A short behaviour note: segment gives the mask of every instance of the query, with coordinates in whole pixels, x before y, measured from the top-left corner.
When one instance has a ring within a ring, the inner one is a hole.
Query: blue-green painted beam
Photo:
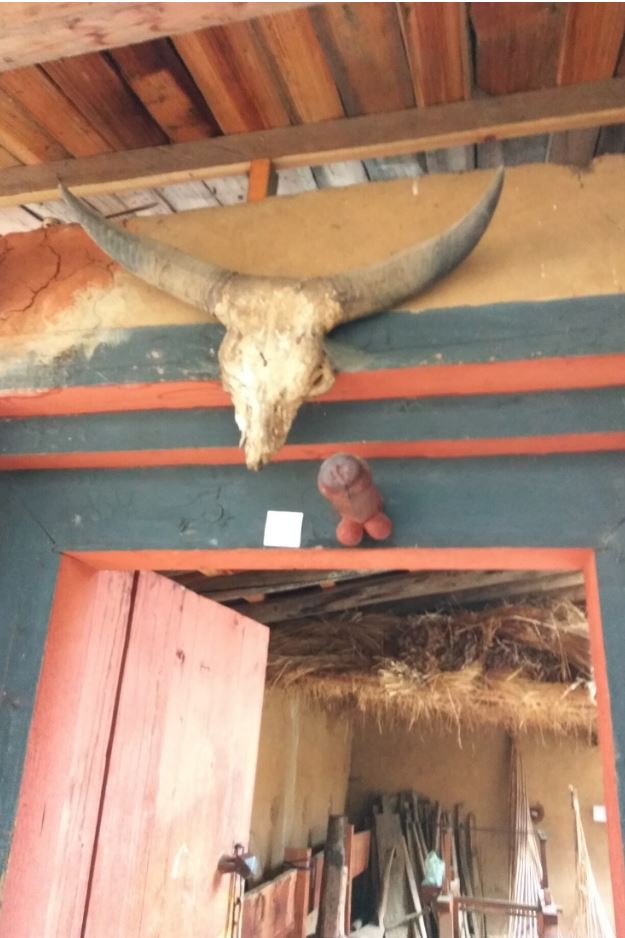
[[[327,343],[337,370],[347,372],[424,365],[471,363],[619,353],[625,352],[625,298],[622,294],[532,303],[510,303],[479,307],[458,307],[418,313],[387,312],[340,327],[331,334]],[[99,345],[89,355],[79,348],[48,365],[34,357],[30,360],[17,359],[13,368],[1,369],[0,388],[37,388],[218,379],[217,353],[224,329],[216,324],[102,330]],[[88,333],[90,347],[94,336]]]
[[[625,387],[580,391],[410,399],[359,402],[309,403],[302,408],[289,435],[289,444],[345,443],[366,441],[417,441],[495,439],[529,436],[625,432]],[[212,447],[237,447],[239,436],[230,407],[178,411],[156,411],[96,414],[58,417],[0,420],[0,455],[94,452]]]
[[[89,470],[7,473],[4,477],[31,514],[62,550],[179,549],[261,547],[267,509],[304,511],[303,547],[336,546],[333,512],[316,490],[317,462],[271,464],[256,475],[241,467],[209,467],[197,466],[139,470]],[[625,453],[595,453],[575,456],[564,455],[440,460],[373,460],[370,465],[394,523],[393,546],[593,546],[625,519]]]

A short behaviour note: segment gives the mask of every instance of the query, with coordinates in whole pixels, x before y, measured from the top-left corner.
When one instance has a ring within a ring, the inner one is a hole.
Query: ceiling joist
[[[57,197],[59,179],[84,196],[246,173],[254,160],[271,160],[275,169],[320,165],[348,160],[394,156],[542,134],[604,126],[625,122],[625,77],[596,82],[400,111],[231,135],[225,137],[62,160],[38,166],[22,166],[5,169],[0,179],[0,206],[46,201]]]
[[[13,2],[0,4],[0,71],[138,43],[242,20],[264,16],[289,9],[309,5],[305,3],[259,2],[170,3],[166,2]]]

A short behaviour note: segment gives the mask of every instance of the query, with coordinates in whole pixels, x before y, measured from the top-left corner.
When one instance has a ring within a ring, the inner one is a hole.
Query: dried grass
[[[271,685],[296,689],[327,709],[357,712],[375,717],[381,724],[389,720],[412,724],[418,721],[439,721],[457,726],[496,725],[515,732],[530,730],[590,736],[594,732],[596,712],[590,689],[592,676],[587,625],[582,611],[571,603],[509,606],[473,613],[400,617],[383,615],[361,615],[323,621],[306,620],[272,629],[268,673]]]

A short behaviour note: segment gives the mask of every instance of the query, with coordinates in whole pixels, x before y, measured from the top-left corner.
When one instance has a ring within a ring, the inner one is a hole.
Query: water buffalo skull
[[[114,226],[61,185],[62,194],[81,226],[106,254],[142,280],[195,307],[223,324],[226,332],[218,352],[223,386],[231,395],[249,469],[260,469],[283,445],[300,405],[308,398],[327,391],[335,378],[324,347],[324,335],[340,324],[392,307],[415,295],[451,271],[471,252],[485,231],[495,211],[503,183],[503,169],[499,171],[480,201],[458,222],[440,235],[406,248],[377,263],[335,275],[305,279],[245,275],[194,257],[173,247]]]

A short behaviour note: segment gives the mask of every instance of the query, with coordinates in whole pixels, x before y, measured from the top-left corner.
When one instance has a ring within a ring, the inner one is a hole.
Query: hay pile
[[[584,612],[571,602],[561,601],[541,604],[501,606],[476,612],[403,616],[368,614],[291,622],[271,628],[268,677],[272,686],[297,688],[331,710],[346,709],[412,723],[424,719],[469,726],[487,723],[515,731],[534,729],[565,734],[593,734],[595,720],[588,630]]]

